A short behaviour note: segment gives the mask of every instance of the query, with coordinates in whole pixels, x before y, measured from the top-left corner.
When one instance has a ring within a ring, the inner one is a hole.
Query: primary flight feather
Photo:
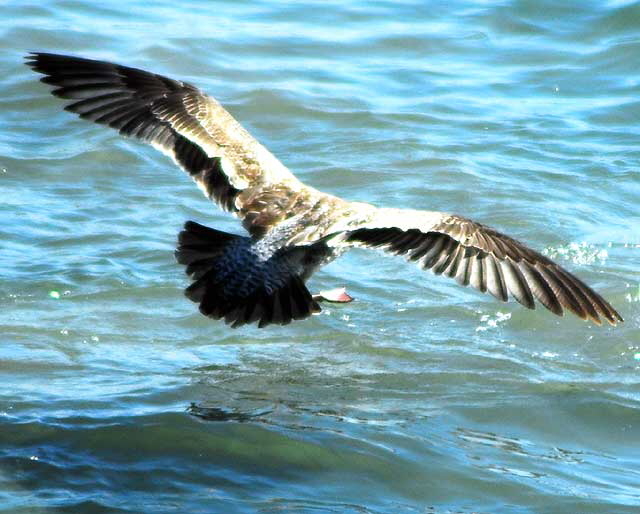
[[[190,84],[126,66],[82,58],[46,53],[31,53],[26,63],[44,76],[41,80],[54,87],[52,94],[71,101],[64,108],[94,122],[110,126],[122,134],[145,141],[172,158],[195,181],[209,199],[239,217],[250,236],[232,235],[189,221],[179,235],[176,257],[193,281],[186,291],[187,297],[198,304],[201,313],[235,327],[256,321],[260,327],[270,324],[286,324],[295,319],[302,319],[320,310],[317,297],[312,296],[304,284],[315,271],[351,247],[377,248],[401,255],[425,268],[507,302],[509,295],[531,310],[538,302],[555,314],[562,315],[566,309],[586,320],[600,324],[602,317],[613,325],[624,320],[615,309],[595,291],[553,261],[521,243],[486,226],[460,216],[440,212],[376,207],[367,203],[351,202],[319,191],[300,182],[277,158],[253,138],[217,101]]]

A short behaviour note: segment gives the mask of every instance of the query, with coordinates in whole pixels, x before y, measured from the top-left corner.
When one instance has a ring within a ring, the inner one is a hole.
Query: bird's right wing
[[[464,286],[470,285],[482,292],[488,292],[498,299],[507,302],[509,294],[525,307],[534,309],[536,300],[556,315],[562,315],[566,308],[584,320],[589,319],[600,325],[600,315],[613,325],[623,320],[616,310],[596,292],[579,279],[548,258],[512,238],[474,221],[459,216],[436,212],[407,210],[403,209],[377,209],[369,219],[345,231],[340,237],[344,243],[364,247],[383,249],[395,254],[400,254],[434,272],[452,278]]]
[[[271,191],[271,196],[301,190],[301,184],[282,163],[257,141],[214,99],[190,84],[141,70],[107,62],[47,53],[32,53],[27,58],[27,64],[45,76],[40,80],[55,87],[51,94],[72,101],[65,106],[66,110],[79,114],[83,118],[112,127],[124,135],[139,139],[150,144],[169,156],[193,178],[206,195],[227,211],[236,212],[242,219],[252,212],[250,202],[263,201],[259,193],[264,189]]]

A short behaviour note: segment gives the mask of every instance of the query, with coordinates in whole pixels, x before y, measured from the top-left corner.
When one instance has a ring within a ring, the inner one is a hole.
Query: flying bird
[[[314,272],[352,247],[379,249],[404,257],[438,275],[443,275],[506,302],[510,296],[531,310],[539,303],[558,316],[568,310],[583,319],[601,324],[601,317],[613,325],[624,320],[610,304],[586,284],[542,254],[493,229],[459,215],[433,211],[375,207],[366,203],[348,201],[303,184],[272,154],[252,137],[216,100],[190,84],[131,67],[101,61],[48,53],[29,53],[26,63],[44,76],[41,81],[54,87],[51,94],[71,101],[64,108],[85,119],[114,128],[124,135],[144,141],[172,158],[195,181],[209,199],[239,218],[249,235],[235,235],[187,221],[179,235],[175,256],[192,280],[184,294],[199,306],[200,313],[236,327],[249,323],[284,325],[319,312],[322,299],[346,302],[352,300],[344,291],[312,295],[304,284]]]

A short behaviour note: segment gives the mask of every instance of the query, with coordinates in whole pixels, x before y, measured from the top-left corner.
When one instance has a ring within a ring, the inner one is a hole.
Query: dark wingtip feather
[[[613,326],[624,320],[607,301],[576,277],[547,258],[507,236],[464,219],[459,219],[459,223],[445,223],[435,231],[421,232],[414,229],[403,231],[396,227],[362,228],[350,231],[347,241],[357,242],[365,246],[385,249],[393,253],[404,253],[409,260],[419,262],[424,269],[430,269],[436,274],[443,274],[451,278],[455,278],[460,285],[469,285],[483,292],[488,292],[498,300],[506,302],[510,296],[529,309],[535,309],[537,301],[555,315],[563,316],[567,309],[583,320],[589,320],[598,325],[602,324],[602,317]],[[466,242],[472,235],[476,242],[469,247]],[[460,242],[461,237],[466,243]]]
[[[218,156],[211,156],[204,148],[208,139],[208,134],[199,118],[186,107],[187,98],[204,99],[205,95],[192,85],[150,72],[109,62],[78,57],[41,52],[33,52],[25,56],[25,63],[35,71],[44,75],[40,80],[50,86],[52,95],[71,101],[63,108],[87,120],[111,127],[124,136],[136,138],[153,145],[169,155],[202,186],[208,196],[217,202],[227,211],[236,212],[235,198],[240,191],[232,186]]]

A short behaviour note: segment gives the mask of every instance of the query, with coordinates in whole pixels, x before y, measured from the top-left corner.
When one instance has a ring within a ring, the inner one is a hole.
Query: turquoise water
[[[141,2],[45,0],[35,5],[5,1],[0,36],[0,341],[0,512],[582,512],[637,512],[640,507],[640,129],[640,3],[618,1],[390,2]],[[284,327],[232,329],[202,317],[181,292],[188,280],[172,257],[176,235],[187,218],[224,230],[240,231],[238,223],[209,203],[186,176],[154,150],[71,116],[21,61],[28,50],[70,53],[133,65],[187,80],[213,94],[307,184],[347,198],[384,205],[451,211],[492,225],[551,255],[606,296],[627,321],[614,329],[504,304],[375,252],[353,251],[320,272],[310,282],[314,291],[344,285],[357,300],[349,305],[326,307],[322,315]]]

